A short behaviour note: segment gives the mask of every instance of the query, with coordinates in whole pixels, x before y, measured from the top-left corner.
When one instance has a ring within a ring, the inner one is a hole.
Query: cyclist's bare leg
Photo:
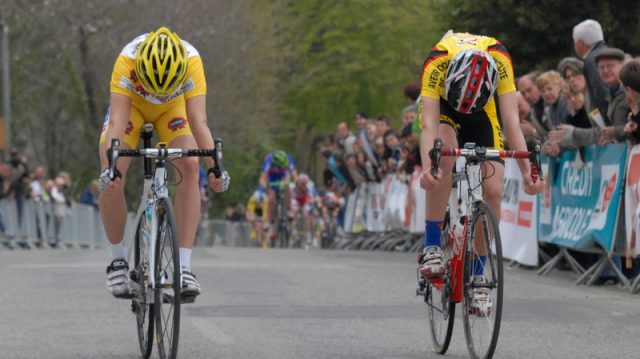
[[[107,237],[110,243],[115,244],[123,242],[127,211],[127,206],[124,191],[125,178],[128,169],[131,162],[131,158],[127,157],[118,158],[117,167],[122,176],[122,180],[114,182],[114,186],[107,192],[100,192],[99,203],[100,214]],[[105,141],[99,145],[99,153],[105,153],[110,145]],[[126,143],[122,142],[120,146],[123,149],[131,149]],[[109,165],[103,160],[100,168],[105,169]]]
[[[481,164],[482,173],[482,177],[485,178],[482,185],[483,189],[483,199],[490,206],[499,222],[500,218],[500,214],[502,194],[504,174],[504,165],[494,161],[488,161]],[[486,245],[484,241],[478,241],[473,245],[479,255],[487,255]],[[475,238],[483,238],[482,227],[483,226],[477,225],[475,229]]]
[[[426,211],[426,220],[431,221],[443,221],[451,189],[452,183],[451,173],[455,162],[455,157],[442,156],[439,165],[442,170],[442,176],[439,180],[439,188],[435,191],[427,192]],[[443,147],[451,148],[458,148],[458,143],[456,134],[454,130],[451,126],[444,124],[439,124],[439,136],[443,142]]]
[[[197,158],[193,157],[176,159],[172,161],[181,175],[181,182],[176,186],[175,207],[176,219],[180,241],[180,247],[185,248],[192,248],[195,240],[196,233],[200,218],[200,193],[198,185],[199,175]],[[168,146],[175,148],[198,148],[194,137],[186,135],[175,138]]]

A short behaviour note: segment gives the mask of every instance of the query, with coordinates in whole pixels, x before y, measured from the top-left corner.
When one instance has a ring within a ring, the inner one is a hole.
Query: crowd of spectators
[[[629,141],[636,144],[640,136],[637,125],[638,101],[640,94],[640,62],[622,49],[611,47],[606,44],[600,24],[593,20],[585,20],[574,27],[573,33],[574,47],[577,57],[568,57],[561,60],[555,69],[549,69],[543,72],[537,71],[525,74],[516,81],[520,96],[518,104],[522,130],[529,142],[536,140],[543,143],[542,150],[547,156],[556,157],[565,149],[574,149],[589,145],[605,145],[611,143]]]
[[[16,150],[12,150],[8,162],[0,164],[0,197],[4,204],[0,213],[0,235],[5,238],[0,242],[6,247],[13,248],[12,239],[19,248],[29,249],[31,245],[26,241],[24,227],[27,220],[35,219],[36,224],[37,238],[33,244],[39,247],[46,246],[57,248],[60,244],[61,225],[64,219],[71,214],[72,198],[70,194],[71,180],[69,173],[62,171],[52,178],[47,178],[44,166],[38,164],[30,171],[26,157]],[[97,203],[98,190],[97,181],[93,181],[80,196],[80,202],[88,204],[97,209]],[[36,211],[38,207],[44,209],[44,218],[38,216]],[[13,221],[13,230],[9,231],[9,220]],[[46,236],[40,228],[50,228]],[[29,199],[34,206],[25,206]],[[40,223],[43,219],[47,223]]]
[[[342,122],[338,124],[336,133],[327,136],[325,143],[319,147],[325,164],[323,175],[323,184],[326,189],[338,194],[345,195],[354,190],[360,184],[366,182],[380,182],[390,174],[394,174],[406,180],[412,174],[416,166],[420,166],[419,139],[419,131],[416,121],[418,113],[415,105],[420,93],[420,85],[416,83],[411,83],[406,86],[404,91],[407,102],[407,106],[399,110],[398,114],[401,118],[400,125],[396,128],[392,128],[392,121],[388,116],[383,114],[371,119],[365,111],[358,111],[354,117],[354,128],[352,132],[347,122]]]

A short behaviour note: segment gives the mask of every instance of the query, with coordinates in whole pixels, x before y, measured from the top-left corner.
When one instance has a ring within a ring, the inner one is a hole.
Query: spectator
[[[528,141],[536,140],[545,141],[548,130],[542,123],[542,119],[544,110],[544,103],[539,89],[536,84],[537,79],[540,74],[541,73],[536,71],[523,76],[517,82],[517,87],[519,92],[529,106],[528,119],[519,121],[525,137]],[[527,109],[521,103],[518,109]]]
[[[405,86],[404,91],[404,95],[408,104],[411,105],[415,105],[420,95],[421,87],[422,86],[418,83],[413,82],[415,83],[410,83]]]
[[[624,130],[628,135],[632,143],[637,143],[640,138],[640,132],[639,128],[640,120],[640,64],[638,60],[632,60],[627,63],[620,69],[619,78],[625,91],[627,104],[629,105],[631,113],[630,113],[628,122],[625,126]]]
[[[336,138],[336,143],[338,147],[345,155],[352,154],[354,151],[353,146],[356,138],[350,131],[346,122],[342,122],[338,124]]]
[[[607,111],[607,103],[606,98],[608,94],[607,87],[600,77],[595,57],[595,51],[606,46],[602,29],[600,24],[596,21],[591,19],[587,19],[574,26],[573,31],[574,49],[577,55],[584,60],[584,74],[586,79],[589,103],[587,110],[593,116],[601,115],[604,121]],[[595,108],[599,110],[594,113]]]
[[[626,137],[624,130],[630,110],[626,100],[626,95],[618,77],[619,72],[625,59],[625,53],[621,50],[616,48],[600,47],[594,54],[600,77],[608,89],[608,94],[606,98],[607,106],[606,118],[609,120],[608,126],[602,129],[600,135],[599,144],[604,145],[613,141],[624,141]]]
[[[377,167],[379,165],[377,160],[373,153],[372,142],[374,138],[368,136],[368,132],[371,132],[371,130],[367,131],[367,114],[362,111],[358,111],[355,116],[355,121],[357,129],[357,139],[361,140],[361,145],[363,150],[367,156],[368,160],[372,162],[373,165]],[[375,127],[373,131],[375,134]]]
[[[421,166],[421,160],[419,147],[418,143],[418,136],[412,130],[412,124],[407,124],[402,130],[400,135],[400,139],[404,148],[405,148],[407,152],[406,156],[405,169],[407,174],[412,174],[416,166]]]
[[[539,76],[535,82],[541,92],[544,103],[544,110],[542,120],[542,124],[547,132],[559,129],[560,125],[565,123],[570,113],[568,108],[560,95],[563,88],[568,87],[557,71],[547,71]],[[559,155],[561,150],[559,140],[548,138],[542,146],[542,152],[549,156],[555,157]]]
[[[11,175],[11,168],[8,164],[0,163],[0,198],[4,198],[9,188],[9,181],[7,180]],[[0,236],[5,237],[6,235],[6,227],[4,221],[3,214],[0,210]],[[10,244],[3,238],[2,244],[3,245],[8,248],[12,248]]]
[[[70,200],[67,195],[68,188],[69,188],[67,175],[61,172],[54,180],[51,190],[51,196],[53,208],[54,222],[53,234],[50,240],[49,245],[53,248],[58,248],[60,241],[60,235],[62,224],[65,218],[71,214],[71,209]]]
[[[29,193],[30,186],[28,169],[26,164],[26,160],[17,150],[13,149],[10,153],[10,158],[9,162],[12,172],[9,181],[9,193],[15,201],[17,212],[18,224],[19,228],[22,228],[22,223],[24,204],[26,197]],[[28,244],[25,242],[20,242],[19,245],[24,248],[28,248]]]
[[[390,152],[390,156],[387,158],[393,158],[396,162],[399,161],[399,140],[398,136],[394,130],[390,130],[385,133],[384,140],[385,146],[388,152]]]
[[[566,124],[562,125],[556,131],[552,131],[548,136],[559,142],[563,148],[577,148],[597,143],[600,135],[600,128],[604,127],[604,123],[597,124],[592,122],[587,113],[588,94],[586,80],[584,73],[584,64],[580,59],[570,57],[562,60],[558,65],[558,69],[568,83],[570,90],[566,92],[567,102],[571,111],[571,114]]]
[[[415,120],[417,116],[417,113],[416,106],[412,104],[407,106],[403,109],[402,122],[402,124],[403,128],[409,124],[412,124]]]
[[[391,129],[390,125],[390,121],[388,117],[384,115],[381,115],[376,118],[375,127],[376,125],[376,136],[374,137],[379,137],[384,136],[387,131]],[[372,137],[371,140],[373,140]]]
[[[92,206],[96,210],[98,210],[98,201],[100,190],[99,183],[97,180],[93,180],[82,193],[78,202]]]

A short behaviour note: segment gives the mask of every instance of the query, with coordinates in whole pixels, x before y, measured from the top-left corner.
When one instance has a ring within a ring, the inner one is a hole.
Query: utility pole
[[[2,68],[2,107],[4,118],[5,146],[5,156],[11,148],[11,121],[10,84],[10,67],[9,44],[9,26],[2,20],[0,20],[0,26],[2,29],[2,38],[0,51],[1,55],[0,59]]]

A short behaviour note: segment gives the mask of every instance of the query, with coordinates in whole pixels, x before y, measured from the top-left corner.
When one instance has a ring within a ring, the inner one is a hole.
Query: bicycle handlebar
[[[531,164],[531,176],[534,182],[543,176],[539,158],[540,152],[540,144],[536,143],[533,151],[525,151],[503,150],[488,149],[482,146],[477,146],[473,143],[466,143],[463,148],[442,148],[442,141],[439,137],[434,140],[434,146],[429,152],[429,156],[431,160],[431,173],[434,178],[437,178],[437,171],[439,167],[440,158],[443,156],[460,157],[469,157],[481,160],[485,160],[493,158],[511,158],[522,159],[526,158],[530,160]]]
[[[111,147],[107,151],[107,156],[109,164],[109,179],[114,180],[119,174],[116,167],[118,157],[137,157],[154,158],[171,159],[185,157],[213,157],[215,166],[210,169],[214,174],[216,178],[220,178],[223,170],[222,163],[222,154],[223,142],[221,138],[216,138],[214,142],[215,149],[191,149],[169,148],[162,146],[158,148],[126,149],[119,149],[120,143],[119,139],[112,139]]]

